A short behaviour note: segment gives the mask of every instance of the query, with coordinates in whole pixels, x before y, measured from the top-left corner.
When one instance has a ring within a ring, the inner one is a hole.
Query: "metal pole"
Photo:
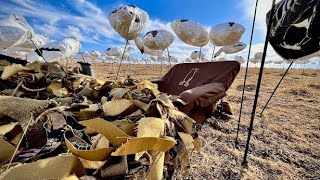
[[[34,42],[30,36],[30,40],[40,54],[42,58],[43,58],[46,63],[47,61],[40,50],[39,49],[38,47]]]
[[[161,64],[160,73],[159,77],[160,76],[162,75],[162,59],[160,59],[160,56],[158,56],[158,61],[161,60]]]
[[[248,153],[249,149],[250,142],[253,129],[254,122],[257,105],[258,101],[259,95],[262,79],[263,72],[264,68],[265,58],[266,60],[266,55],[268,47],[268,40],[270,33],[272,25],[272,18],[275,12],[274,13],[275,5],[275,0],[273,0],[272,5],[267,31],[265,41],[263,55],[261,63],[259,75],[257,83],[256,92],[253,107],[252,111],[250,124],[249,129],[246,146],[245,149],[244,158],[242,164],[242,165],[246,166],[248,165],[247,158]]]
[[[168,58],[169,62],[170,69],[171,67],[171,63],[169,50],[167,47]]]
[[[215,50],[215,46],[216,48],[215,44],[213,49],[211,61],[213,61]]]
[[[122,54],[121,60],[118,68],[116,77],[115,81],[119,80],[118,79],[119,74],[121,67],[125,52],[125,50],[127,47],[129,41],[127,39],[126,44],[124,50]]]
[[[255,26],[257,10],[257,8],[259,0],[256,0],[256,2],[254,16],[251,32],[251,36],[250,41],[248,55],[246,64],[245,75],[244,79],[242,92],[241,103],[239,113],[238,123],[237,128],[237,133],[235,142],[235,146],[238,147],[238,141],[240,126],[241,119],[243,106],[244,97],[246,85],[247,75],[248,75],[249,61],[251,53],[253,37]]]
[[[163,62],[161,58],[161,65],[160,76],[162,76],[162,74]]]
[[[263,113],[266,108],[271,100],[273,96],[277,90],[281,83],[291,67],[293,63],[294,62],[291,62],[284,74],[275,88],[267,102],[264,107],[260,114],[261,117]]]
[[[85,60],[81,51],[80,54],[83,60],[84,63],[85,61]]]
[[[199,63],[201,59],[201,53],[202,47],[200,47],[199,56]]]

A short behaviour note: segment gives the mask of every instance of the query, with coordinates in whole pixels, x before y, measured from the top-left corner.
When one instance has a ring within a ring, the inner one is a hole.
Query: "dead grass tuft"
[[[249,92],[252,92],[256,90],[256,85],[252,84],[247,84],[245,90]],[[243,85],[239,85],[239,87],[238,85],[236,89],[239,91],[242,91],[243,89]]]
[[[299,86],[297,87],[291,87],[288,92],[296,96],[309,97],[311,96],[311,93],[309,89],[305,87]]]
[[[315,88],[313,89],[320,90],[320,85],[314,84],[309,84],[308,87]]]

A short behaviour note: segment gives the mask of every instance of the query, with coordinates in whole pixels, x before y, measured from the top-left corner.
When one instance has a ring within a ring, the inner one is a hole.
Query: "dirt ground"
[[[281,77],[284,71],[283,69],[265,69],[262,84],[254,127],[254,131],[251,140],[250,149],[248,159],[248,167],[241,166],[251,114],[255,91],[258,69],[249,69],[247,85],[244,102],[243,113],[240,126],[239,148],[235,148],[235,141],[244,75],[244,67],[229,90],[225,99],[231,103],[234,115],[232,119],[227,121],[219,120],[212,118],[207,121],[200,129],[199,134],[201,136],[203,145],[201,153],[193,153],[191,156],[191,172],[189,176],[183,176],[187,179],[305,179],[320,179],[320,70],[302,70],[292,69],[284,80],[262,117],[259,116],[264,104]],[[169,65],[163,65],[162,71],[159,65],[149,65],[124,65],[120,74],[123,78],[127,74],[136,79],[159,79],[169,69]],[[118,64],[95,64],[94,67],[96,77],[103,79],[114,78]]]

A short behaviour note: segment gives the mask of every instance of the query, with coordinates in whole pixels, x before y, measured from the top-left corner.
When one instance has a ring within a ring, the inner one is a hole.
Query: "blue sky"
[[[196,21],[208,28],[217,24],[231,21],[240,23],[246,27],[246,31],[241,41],[248,44],[251,29],[255,0],[199,0],[195,1],[177,0],[133,0],[129,1],[119,0],[0,0],[0,18],[4,18],[12,14],[18,14],[23,15],[38,34],[45,34],[52,40],[59,40],[69,36],[74,35],[80,38],[82,46],[82,51],[88,51],[97,50],[103,52],[106,48],[118,46],[124,46],[124,41],[112,28],[107,18],[112,9],[127,4],[133,4],[146,11],[149,15],[150,19],[146,28],[142,34],[150,30],[161,29],[171,30],[169,23],[176,19],[188,19]],[[260,0],[257,18],[257,25],[254,37],[253,53],[262,51],[265,34],[265,14],[271,6],[271,1],[267,0]],[[175,41],[170,48],[171,54],[180,60],[184,59],[190,55],[192,51],[198,50],[198,48],[187,45],[176,38]],[[213,46],[209,44],[202,49],[207,55],[207,59],[211,58],[211,50]],[[279,58],[271,49],[269,58]],[[132,52],[133,56],[141,57],[137,49]],[[242,55],[246,57],[247,49],[236,55]],[[134,48],[134,42],[130,43]]]

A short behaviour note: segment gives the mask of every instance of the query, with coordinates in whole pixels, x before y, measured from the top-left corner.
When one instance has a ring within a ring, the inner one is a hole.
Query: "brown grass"
[[[281,71],[278,69],[266,69],[264,74],[254,126],[254,130],[250,146],[250,150],[248,158],[249,164],[247,168],[241,166],[253,102],[258,71],[257,69],[249,69],[249,76],[247,84],[250,85],[247,89],[245,97],[242,120],[240,124],[240,145],[239,149],[234,146],[235,142],[237,123],[241,97],[244,72],[243,68],[228,92],[226,100],[230,102],[234,110],[234,116],[231,120],[227,121],[212,119],[201,127],[199,134],[202,140],[203,146],[201,153],[193,153],[191,156],[191,174],[184,179],[320,179],[320,86],[319,71],[311,70],[305,70],[303,75],[300,70],[291,70],[279,88],[269,106],[262,117],[259,116],[261,109],[275,86],[279,82]],[[125,74],[137,79],[156,79],[161,77],[168,70],[168,66],[164,65],[162,73],[160,71],[160,65],[133,65],[124,67],[121,73],[123,78]],[[103,79],[115,77],[116,66],[104,65],[95,65],[95,72],[98,77]]]

